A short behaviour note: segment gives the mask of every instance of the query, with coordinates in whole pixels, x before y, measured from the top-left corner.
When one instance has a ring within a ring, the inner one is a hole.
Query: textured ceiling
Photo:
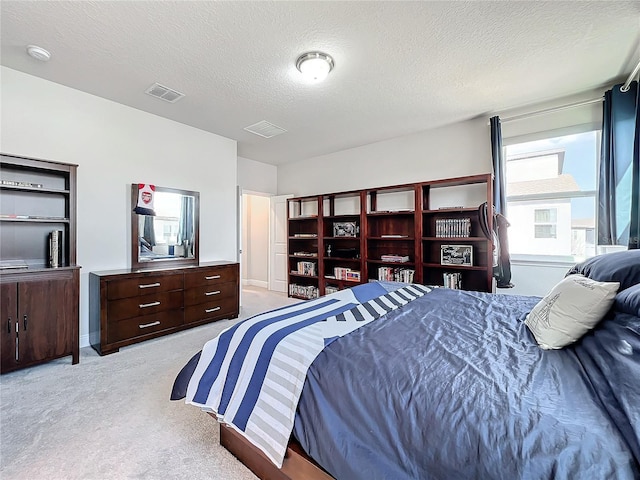
[[[630,73],[637,60],[640,31],[640,2],[513,1],[387,2],[343,1],[339,2],[155,1],[36,2],[1,1],[1,64],[21,71],[237,140],[239,156],[274,164],[278,164],[346,149],[487,114],[606,86]],[[303,83],[293,63],[301,53],[317,49],[333,55],[336,65],[324,84]],[[155,81],[186,94],[177,104],[168,104],[143,93]],[[289,131],[269,140],[244,132],[244,127],[264,119]],[[40,63],[24,54],[27,44],[38,44],[53,53],[49,63]]]

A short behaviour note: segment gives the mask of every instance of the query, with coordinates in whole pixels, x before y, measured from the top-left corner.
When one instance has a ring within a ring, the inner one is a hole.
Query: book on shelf
[[[317,257],[317,254],[312,252],[306,252],[302,251],[300,252],[293,252],[294,257],[295,256],[304,257]]]
[[[385,254],[381,256],[381,260],[387,262],[402,263],[409,262],[409,256],[404,255],[392,254]]]
[[[384,238],[409,238],[409,236],[408,235],[390,234],[384,234],[379,237]]]
[[[313,276],[317,275],[316,263],[312,262],[305,261],[297,262],[297,273],[301,275]]]
[[[455,273],[443,273],[443,283],[445,288],[454,289],[462,289],[462,278],[461,273],[457,272]]]
[[[317,238],[317,234],[313,233],[297,233],[293,235],[293,236],[297,238]]]
[[[43,188],[43,184],[37,183],[28,182],[20,181],[4,180],[0,180],[0,185],[7,186],[23,187],[38,188]]]
[[[0,270],[26,269],[28,268],[28,267],[27,263],[22,260],[0,260]]]
[[[469,237],[471,232],[471,218],[460,218],[456,219],[450,218],[448,219],[436,219],[435,224],[436,231],[435,234],[436,237],[458,237],[462,238]]]
[[[385,281],[394,281],[408,283],[413,283],[414,276],[416,270],[397,267],[378,267],[378,280]]]
[[[318,298],[319,294],[319,289],[314,286],[306,286],[294,284],[289,284],[289,295],[309,299]]]

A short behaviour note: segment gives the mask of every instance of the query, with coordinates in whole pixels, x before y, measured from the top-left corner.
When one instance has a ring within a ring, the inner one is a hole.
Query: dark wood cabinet
[[[298,298],[311,298],[372,280],[389,280],[421,283],[438,286],[452,286],[451,278],[457,278],[457,288],[489,292],[493,290],[492,273],[493,243],[482,232],[478,206],[487,201],[487,228],[492,229],[492,176],[488,174],[471,176],[288,199],[288,245],[289,295]],[[443,264],[441,258],[442,250],[455,249],[455,254],[467,250],[472,254],[471,262]],[[314,266],[308,270],[302,268],[306,263]],[[339,230],[340,224],[347,224],[344,229]]]
[[[0,333],[2,352],[1,373],[6,372],[72,354],[72,363],[79,363],[79,268],[76,263],[76,165],[0,154],[0,282],[2,301],[2,326]],[[49,238],[53,231],[60,237],[59,254],[52,259]]]
[[[90,273],[90,325],[92,345],[101,355],[117,352],[121,347],[221,319],[236,318],[239,314],[239,264],[226,262],[211,262],[198,265],[164,270],[121,270]]]
[[[78,296],[79,268],[68,268],[55,271],[25,274],[15,273],[2,276],[1,293],[3,326],[1,335],[2,353],[1,369],[3,373],[72,354],[72,364],[79,362],[78,305]]]

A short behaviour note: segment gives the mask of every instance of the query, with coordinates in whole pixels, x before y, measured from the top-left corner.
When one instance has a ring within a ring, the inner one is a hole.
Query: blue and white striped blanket
[[[431,291],[422,285],[409,285],[390,292],[377,283],[370,283],[310,301],[303,302],[258,315],[231,327],[205,345],[187,389],[186,402],[215,413],[219,421],[226,423],[245,437],[280,468],[294,423],[295,413],[309,366],[327,344]]]

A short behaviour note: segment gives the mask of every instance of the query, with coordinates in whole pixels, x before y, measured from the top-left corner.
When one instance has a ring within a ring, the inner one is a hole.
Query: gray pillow
[[[598,282],[577,273],[566,277],[553,288],[532,310],[525,319],[525,323],[533,334],[539,346],[543,349],[559,349],[576,341],[595,326],[606,314],[612,306],[620,284],[616,282]]]

